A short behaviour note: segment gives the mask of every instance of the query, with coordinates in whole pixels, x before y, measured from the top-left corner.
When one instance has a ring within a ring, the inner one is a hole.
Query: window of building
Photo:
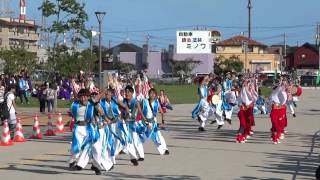
[[[0,38],[0,47],[2,44],[2,38]]]
[[[0,32],[2,32],[2,26],[0,24]]]
[[[19,34],[23,34],[24,32],[24,28],[22,27],[18,27],[18,30],[17,30]]]
[[[248,46],[247,48],[247,52],[253,52],[253,46]]]

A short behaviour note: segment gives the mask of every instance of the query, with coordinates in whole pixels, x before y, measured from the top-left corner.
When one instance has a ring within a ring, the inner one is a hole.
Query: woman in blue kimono
[[[208,82],[208,78],[206,77],[200,77],[198,83],[198,88],[199,102],[196,106],[192,112],[192,118],[194,119],[198,119],[199,123],[200,123],[199,130],[200,131],[204,131],[204,128],[207,120],[209,116],[210,107],[208,101],[207,102],[208,90],[207,86]]]
[[[163,114],[160,104],[157,98],[157,93],[155,89],[151,88],[148,93],[149,98],[142,101],[142,106],[141,111],[142,117],[146,126],[147,126],[146,135],[147,138],[151,138],[156,146],[157,146],[157,150],[159,151],[160,155],[169,155],[169,151],[166,144],[165,140],[162,135],[158,126],[157,119],[157,115],[159,111],[161,114],[162,122],[161,126],[163,126],[164,125]]]
[[[123,100],[123,104],[127,106],[128,107],[130,111],[129,113],[125,111],[122,113],[128,129],[128,134],[129,132],[131,139],[132,137],[131,142],[127,144],[127,148],[129,149],[133,148],[136,153],[137,156],[139,161],[143,161],[144,159],[144,151],[143,144],[145,140],[145,130],[146,128],[141,120],[137,120],[137,115],[141,110],[140,111],[139,101],[134,97],[133,96],[134,90],[132,86],[128,85],[125,89],[125,97]],[[135,157],[131,157],[132,160]]]
[[[131,134],[129,134],[126,122],[122,119],[121,114],[120,108],[123,108],[127,112],[131,111],[114,95],[114,89],[108,89],[105,94],[105,98],[101,99],[100,104],[105,114],[104,119],[110,124],[105,128],[106,134],[109,138],[107,138],[107,145],[106,145],[114,163],[115,163],[115,157],[122,151],[130,155],[132,164],[136,167],[138,164],[138,160],[135,149],[127,144],[132,144],[132,139]]]

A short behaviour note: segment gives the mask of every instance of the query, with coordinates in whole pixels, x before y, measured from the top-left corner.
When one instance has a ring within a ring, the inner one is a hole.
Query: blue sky
[[[147,33],[151,36],[150,43],[154,48],[166,47],[170,43],[175,43],[175,31],[178,29],[192,29],[198,25],[207,27],[207,29],[219,30],[222,34],[223,39],[236,35],[247,30],[247,0],[78,0],[86,3],[86,7],[89,17],[88,27],[97,26],[97,21],[93,11],[106,11],[107,15],[104,20],[103,30],[104,34],[103,42],[106,46],[111,39],[112,45],[129,40],[129,41],[141,45],[144,41],[144,37]],[[292,45],[301,44],[305,42],[315,43],[315,37],[316,23],[320,21],[320,0],[253,0],[252,23],[253,28],[251,33],[253,38],[266,44],[280,44],[284,41],[281,35],[286,32],[288,43]],[[39,24],[41,19],[40,13],[37,9],[43,0],[27,0],[27,18],[35,18]],[[15,0],[11,5],[15,10],[18,15],[18,0]]]

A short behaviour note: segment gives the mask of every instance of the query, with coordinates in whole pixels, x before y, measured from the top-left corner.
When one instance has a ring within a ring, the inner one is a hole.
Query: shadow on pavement
[[[308,141],[310,150],[308,151],[300,151],[292,150],[288,151],[280,150],[279,153],[266,153],[266,155],[269,160],[265,162],[263,166],[250,166],[258,169],[258,171],[265,172],[269,172],[277,174],[288,174],[292,175],[292,180],[301,179],[301,175],[304,179],[308,179],[312,180],[315,179],[315,174],[316,170],[320,163],[319,154],[315,152],[315,148],[320,148],[320,131],[319,131],[313,135],[305,135],[300,137],[299,140],[304,141]],[[239,179],[241,180],[254,179],[262,179],[260,178],[244,176]],[[274,159],[279,161],[272,160]]]
[[[38,169],[24,168],[18,166],[23,165],[25,164],[10,164],[9,167],[4,168],[0,168],[0,170],[13,171],[19,171],[32,173],[39,174],[62,174],[62,172],[50,170],[42,170]],[[29,166],[28,164],[27,166]]]
[[[46,165],[40,164],[30,164],[19,163],[15,164],[10,164],[9,167],[4,168],[0,168],[0,170],[11,171],[13,171],[12,173],[14,173],[14,171],[18,171],[31,173],[38,174],[54,175],[57,174],[68,174],[83,175],[94,174],[94,172],[90,170],[85,169],[81,171],[73,171],[68,168],[69,167],[53,165],[44,164]],[[46,161],[47,160],[42,160],[40,161],[44,161],[49,164],[51,160]],[[50,169],[42,169],[44,168],[52,168]],[[35,160],[38,161],[40,160]]]
[[[114,180],[132,179],[147,180],[164,180],[162,179],[169,180],[182,180],[180,179],[187,180],[200,180],[200,177],[196,176],[186,175],[159,175],[135,175],[123,173],[113,172],[109,172],[111,173],[107,173],[108,179],[110,178]]]
[[[248,176],[244,176],[239,179],[234,179],[237,180],[283,180],[285,179],[273,178],[260,178]]]
[[[12,164],[5,168],[0,168],[0,170],[13,171],[19,171],[38,174],[45,174],[50,175],[65,174],[86,175],[95,175],[93,174],[95,173],[90,170],[85,169],[81,171],[70,171],[68,167],[57,166],[53,165],[43,165],[23,164]],[[164,179],[169,180],[178,180],[182,179],[187,180],[200,180],[200,177],[188,175],[139,175],[135,175],[117,172],[111,172],[105,172],[104,175],[105,175],[107,179],[119,180],[126,179],[130,179],[151,180],[160,180]],[[38,168],[52,168],[57,170],[43,170]],[[21,166],[26,166],[29,168],[19,167]]]

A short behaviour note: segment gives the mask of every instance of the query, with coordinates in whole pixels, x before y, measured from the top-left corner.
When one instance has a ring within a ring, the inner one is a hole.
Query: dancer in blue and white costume
[[[114,90],[112,89],[108,89],[105,94],[105,98],[101,99],[100,104],[104,112],[105,116],[105,118],[109,123],[108,129],[106,129],[107,134],[111,135],[113,137],[110,139],[108,139],[107,146],[112,157],[113,162],[115,165],[115,159],[118,154],[122,151],[130,155],[131,159],[131,161],[136,167],[138,164],[137,157],[135,149],[131,144],[132,144],[132,138],[129,132],[125,122],[122,118],[121,116],[121,112],[119,106],[124,109],[125,109],[126,113],[130,111],[122,102],[118,100],[116,96],[114,96]]]
[[[142,107],[141,109],[142,113],[142,117],[146,126],[147,126],[146,134],[147,138],[151,138],[156,146],[157,146],[157,149],[161,155],[169,155],[169,151],[166,144],[165,140],[162,135],[158,126],[157,119],[157,115],[160,111],[162,119],[162,122],[164,122],[163,118],[163,114],[159,101],[155,98],[157,97],[157,93],[155,89],[151,88],[148,92],[149,99],[144,99],[142,102]],[[163,126],[164,124],[160,125]]]
[[[223,106],[223,102],[222,97],[223,99],[222,92],[223,94],[222,90],[221,81],[220,83],[219,79],[215,79],[214,82],[214,86],[212,87],[214,91],[214,94],[212,98],[208,100],[212,101],[211,102],[211,110],[213,117],[213,121],[209,124],[213,124],[217,123],[219,130],[224,124],[224,118],[223,114],[224,114]]]
[[[133,146],[128,148],[134,148],[136,152],[136,156],[135,157],[131,156],[131,159],[136,159],[134,158],[138,157],[138,161],[143,161],[144,159],[144,151],[143,144],[145,141],[145,130],[146,128],[141,120],[136,120],[138,112],[138,111],[142,111],[138,108],[140,108],[139,103],[135,97],[133,97],[134,93],[134,90],[132,86],[128,85],[125,89],[125,97],[123,101],[124,105],[125,105],[129,108],[130,112],[129,113],[123,112],[123,117],[126,122],[127,128],[128,128],[128,132],[132,138],[131,142],[129,144],[129,141],[127,146]]]
[[[208,77],[200,77],[198,83],[198,88],[199,102],[196,106],[192,112],[192,118],[198,120],[200,124],[199,129],[199,131],[204,131],[204,128],[206,124],[206,122],[209,116],[210,107],[208,102],[207,101],[208,91],[207,87],[208,81]]]
[[[73,131],[72,137],[72,141],[71,150],[72,155],[69,166],[74,170],[82,170],[88,163],[91,158],[93,159],[93,163],[91,169],[94,170],[97,175],[101,175],[101,170],[108,170],[113,164],[109,165],[101,156],[102,148],[102,143],[100,135],[103,137],[98,128],[97,118],[99,117],[99,107],[97,106],[96,99],[90,99],[89,101],[90,94],[89,90],[85,89],[81,89],[78,94],[79,100],[73,101],[71,108],[72,115],[75,119],[75,127]]]
[[[230,72],[227,72],[226,75],[226,79],[223,84],[222,94],[223,106],[225,120],[230,124],[231,124],[232,113],[233,111],[233,106],[236,105],[236,95],[234,91],[232,91],[233,84],[233,80],[232,80]]]

